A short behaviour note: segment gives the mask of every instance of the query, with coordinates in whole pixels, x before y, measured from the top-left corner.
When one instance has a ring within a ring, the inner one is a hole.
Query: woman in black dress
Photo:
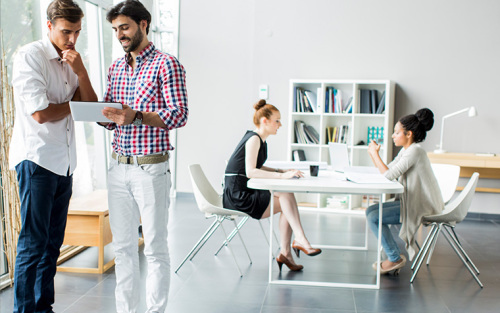
[[[285,170],[275,169],[263,166],[267,158],[267,145],[266,140],[269,135],[275,135],[281,126],[279,109],[270,104],[266,104],[266,100],[260,100],[255,106],[254,123],[257,128],[253,131],[247,131],[243,138],[236,148],[226,166],[223,199],[224,208],[245,212],[255,219],[266,218],[270,216],[270,191],[251,189],[247,187],[247,181],[251,178],[261,178],[288,179],[296,177],[303,177],[303,173],[298,170]],[[275,202],[274,213],[282,212],[279,223],[281,246],[281,252],[276,259],[280,269],[284,263],[292,271],[302,270],[303,266],[295,263],[292,256],[290,246],[294,249],[295,253],[299,256],[299,251],[303,251],[306,255],[313,256],[319,254],[322,250],[312,248],[304,233],[300,220],[297,204],[293,193],[274,192]],[[291,246],[292,231],[296,236]]]

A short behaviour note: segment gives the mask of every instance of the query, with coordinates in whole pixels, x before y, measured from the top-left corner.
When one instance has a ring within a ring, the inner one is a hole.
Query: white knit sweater
[[[407,149],[403,148],[392,162],[388,166],[389,170],[383,174],[390,180],[397,179],[404,187],[404,193],[399,197],[401,201],[401,214],[400,221],[402,224],[399,236],[405,243],[409,255],[409,259],[412,260],[416,252],[416,248],[414,236],[421,224],[423,216],[441,213],[444,208],[441,192],[439,186],[432,170],[430,162],[425,151],[419,144],[413,143]]]

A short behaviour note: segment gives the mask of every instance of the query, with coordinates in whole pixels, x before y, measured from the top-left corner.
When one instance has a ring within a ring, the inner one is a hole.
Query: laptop
[[[328,145],[329,147],[330,161],[332,169],[335,171],[343,173],[345,168],[350,167],[350,164],[347,144],[335,143],[330,142]]]

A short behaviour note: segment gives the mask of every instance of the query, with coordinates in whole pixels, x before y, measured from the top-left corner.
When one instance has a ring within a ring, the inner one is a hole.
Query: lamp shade
[[[475,107],[473,106],[471,107],[470,107],[468,111],[468,115],[469,117],[473,117],[477,116],[477,111]]]
[[[467,112],[469,117],[473,117],[477,116],[477,111],[475,107],[471,105],[471,107],[460,110],[447,115],[443,116],[442,120],[441,129],[440,143],[438,147],[438,149],[434,150],[434,153],[444,153],[447,151],[443,149],[443,139],[444,127],[444,123],[447,118],[461,114]]]

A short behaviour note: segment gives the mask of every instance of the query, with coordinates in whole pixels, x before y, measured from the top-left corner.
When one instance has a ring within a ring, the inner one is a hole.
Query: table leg
[[[104,273],[104,238],[103,234],[104,226],[104,216],[101,215],[99,218],[99,238],[98,257],[98,271],[100,274]]]
[[[363,248],[366,251],[368,251],[368,235],[370,231],[368,221],[365,217],[365,244]]]
[[[270,208],[270,218],[269,245],[269,283],[271,283],[272,279],[272,271],[273,251],[273,226],[274,206],[274,191],[270,190],[271,195]]]
[[[379,225],[378,230],[377,251],[377,265],[378,263],[377,269],[376,288],[380,290],[380,275],[381,251],[381,247],[382,227],[383,207],[382,202],[382,194],[380,194],[379,201]]]

